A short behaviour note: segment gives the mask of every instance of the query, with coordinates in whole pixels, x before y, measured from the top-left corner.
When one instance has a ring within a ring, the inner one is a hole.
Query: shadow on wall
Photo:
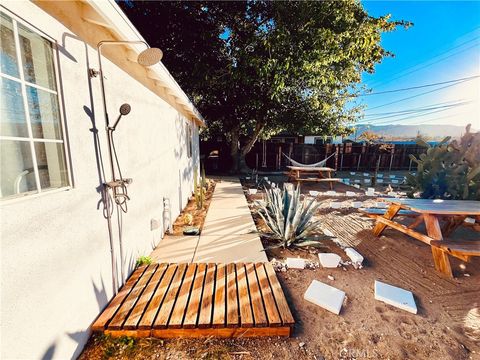
[[[91,334],[91,326],[96,319],[96,316],[91,322],[89,326],[84,330],[73,332],[67,332],[66,335],[71,339],[75,341],[77,345],[71,357],[72,359],[78,358],[81,353]],[[91,280],[93,291],[98,307],[98,312],[97,317],[106,307],[109,302],[105,285],[103,278],[101,278],[100,285],[98,288],[93,279]],[[53,359],[56,352],[58,337],[47,349],[41,357],[42,360],[49,360]],[[133,255],[131,255],[128,262],[128,271],[129,273],[134,270],[136,264],[136,260],[134,259]]]
[[[62,78],[61,68],[62,60],[67,59],[77,64],[77,60],[67,49],[67,40],[71,39],[82,44],[84,48],[85,58],[85,77],[88,89],[89,103],[83,106],[83,111],[86,115],[90,126],[88,130],[92,135],[92,140],[95,156],[96,169],[98,177],[98,185],[95,189],[100,196],[96,206],[97,210],[102,208],[102,216],[107,219],[107,195],[104,190],[105,176],[105,172],[102,157],[102,152],[95,115],[95,107],[93,95],[91,78],[88,73],[90,66],[90,62],[88,50],[88,46],[83,40],[76,36],[65,32],[62,37],[62,44],[57,44],[58,53],[57,54],[58,70],[61,98],[66,138],[69,138],[68,132],[66,108],[64,99],[65,95]],[[72,359],[78,357],[90,335],[90,325],[86,329],[66,334],[76,342],[77,346],[72,355]],[[107,292],[102,277],[99,289],[92,280],[93,290],[98,306],[99,312],[107,305],[108,301]],[[46,360],[54,358],[57,347],[58,336],[40,358]],[[72,179],[72,187],[74,184],[74,165],[72,161],[71,152],[69,141],[66,141],[66,151],[69,162]],[[135,260],[132,255],[128,262],[128,273],[135,267]],[[60,58],[59,54],[63,55],[63,59]]]

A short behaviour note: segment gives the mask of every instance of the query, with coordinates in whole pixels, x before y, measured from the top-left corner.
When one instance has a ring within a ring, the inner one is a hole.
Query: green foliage
[[[153,261],[151,257],[147,256],[140,256],[136,261],[136,267],[138,267],[144,265],[148,265],[152,264]]]
[[[418,167],[415,175],[411,174],[407,175],[407,184],[411,186],[411,191],[408,196],[412,196],[416,192],[420,192],[422,198],[460,199],[465,200],[480,200],[480,132],[474,133],[470,132],[470,125],[467,125],[466,132],[458,142],[455,140],[449,143],[450,137],[445,138],[437,146],[431,146],[421,138],[417,139],[417,144],[428,149],[425,154],[421,154],[418,160],[415,156],[410,155],[411,159],[416,162]]]
[[[313,199],[309,201],[305,198],[301,200],[300,186],[295,189],[290,189],[285,188],[282,190],[278,188],[265,189],[265,194],[266,198],[264,202],[258,201],[258,213],[270,230],[271,234],[262,234],[265,236],[278,242],[279,243],[269,248],[280,247],[286,248],[293,247],[302,248],[307,246],[318,247],[323,246],[317,237],[313,237],[314,232],[319,233],[319,229],[320,221],[312,221],[313,217],[320,204]],[[327,238],[325,235],[321,238]]]
[[[121,354],[131,354],[136,348],[136,342],[134,338],[126,336],[122,336],[118,338],[115,338],[108,335],[104,335],[94,340],[101,342],[103,352],[102,359],[109,359]]]
[[[200,179],[200,184],[198,184],[198,172],[197,168],[195,168],[194,173],[194,196],[196,205],[199,210],[203,208],[205,203],[206,191],[207,184],[205,176],[205,171],[203,167],[202,170],[202,175]]]
[[[389,15],[373,17],[368,14],[359,0],[330,1],[236,1],[206,2],[200,1],[178,2],[160,1],[119,3],[122,8],[151,45],[161,47],[165,53],[164,62],[207,120],[209,126],[201,132],[203,137],[221,137],[230,143],[232,157],[245,156],[258,138],[265,138],[282,131],[297,133],[311,132],[320,135],[339,135],[348,132],[348,127],[361,113],[361,107],[346,103],[365,90],[360,86],[362,72],[373,73],[375,65],[391,54],[380,45],[381,33],[395,30],[399,26],[409,27],[410,23],[402,21],[392,21]]]

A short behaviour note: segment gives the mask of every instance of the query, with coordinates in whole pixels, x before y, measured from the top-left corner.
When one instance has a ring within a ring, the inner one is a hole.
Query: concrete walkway
[[[201,236],[166,236],[160,243],[150,256],[156,261],[180,263],[181,262],[227,263],[234,262],[264,262],[268,261],[259,237],[239,180],[225,179],[217,183],[207,214]]]

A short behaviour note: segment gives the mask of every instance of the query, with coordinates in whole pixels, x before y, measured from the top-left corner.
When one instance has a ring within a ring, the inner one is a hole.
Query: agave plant
[[[281,247],[285,248],[290,247],[321,247],[323,246],[318,237],[313,237],[313,232],[319,232],[320,221],[313,221],[313,216],[320,205],[313,199],[309,201],[306,199],[301,200],[300,186],[295,189],[291,189],[285,188],[282,190],[278,188],[265,189],[265,201],[257,201],[258,209],[258,213],[271,232],[262,235],[273,240],[277,241],[277,244],[269,247],[270,248]],[[329,238],[322,234],[321,239]]]

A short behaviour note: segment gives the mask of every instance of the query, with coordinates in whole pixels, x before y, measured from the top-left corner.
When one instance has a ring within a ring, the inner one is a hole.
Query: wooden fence
[[[426,152],[425,148],[416,145],[404,144],[399,144],[384,146],[375,144],[365,145],[348,143],[344,144],[328,144],[324,145],[310,144],[257,142],[252,150],[247,154],[246,159],[247,164],[250,168],[262,171],[284,171],[289,163],[284,154],[299,162],[306,164],[316,163],[334,154],[327,162],[326,166],[339,170],[352,171],[362,170],[373,171],[377,168],[382,171],[401,170],[412,170],[416,169],[416,164],[410,160],[409,153],[417,157],[421,154]],[[212,170],[226,170],[231,161],[228,150],[224,143],[204,142],[201,146],[201,152],[206,160],[206,166]],[[212,151],[218,151],[218,157],[208,158]]]

